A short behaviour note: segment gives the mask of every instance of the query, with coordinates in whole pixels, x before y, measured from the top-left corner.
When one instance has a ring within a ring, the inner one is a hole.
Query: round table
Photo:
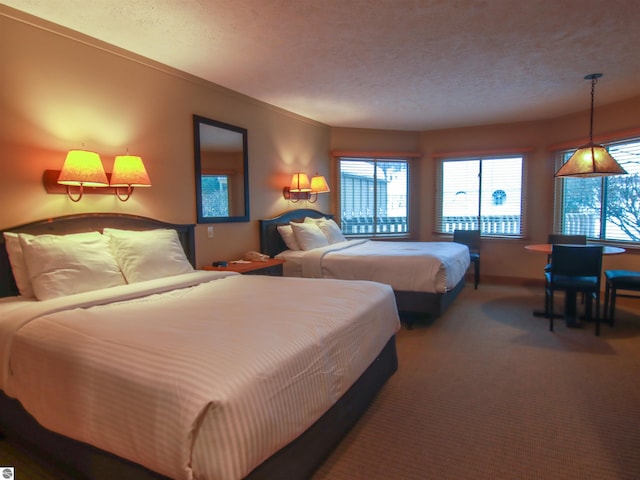
[[[526,245],[525,248],[526,250],[538,253],[543,253],[549,255],[552,253],[553,244],[545,243],[547,244],[538,244]],[[603,245],[603,255],[620,254],[625,252],[625,248]]]

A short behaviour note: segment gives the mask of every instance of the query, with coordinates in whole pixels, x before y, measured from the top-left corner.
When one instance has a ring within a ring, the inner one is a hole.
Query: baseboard
[[[538,279],[519,277],[514,277],[491,275],[481,275],[479,284],[479,288],[483,284],[508,285],[512,286],[533,287],[537,287],[544,288],[545,283],[543,278]],[[473,274],[467,274],[466,278],[468,286],[470,283],[473,287]]]

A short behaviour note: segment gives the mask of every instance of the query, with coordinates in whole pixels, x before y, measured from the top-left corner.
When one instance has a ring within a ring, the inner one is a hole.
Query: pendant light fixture
[[[598,79],[604,75],[600,73],[594,73],[585,76],[584,79],[591,81],[591,101],[590,124],[589,143],[581,146],[555,174],[556,177],[593,177],[617,175],[627,173],[606,150],[602,145],[594,144],[593,137],[594,99],[595,85]]]

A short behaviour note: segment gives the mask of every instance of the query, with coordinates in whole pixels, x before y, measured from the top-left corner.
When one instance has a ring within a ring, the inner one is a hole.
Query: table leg
[[[579,328],[581,325],[577,313],[577,296],[575,291],[565,291],[565,308],[564,315],[567,327],[572,328]]]

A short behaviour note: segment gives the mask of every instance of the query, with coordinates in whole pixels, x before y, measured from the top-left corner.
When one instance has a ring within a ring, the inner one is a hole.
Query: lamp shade
[[[115,158],[112,175],[111,174],[110,185],[113,187],[119,187],[134,186],[136,187],[151,186],[150,180],[141,157],[130,155],[122,155]]]
[[[311,192],[316,193],[326,193],[331,191],[326,181],[325,176],[317,175],[311,178]]]
[[[611,156],[603,146],[592,143],[589,143],[580,147],[556,173],[555,177],[594,177],[625,174],[627,173]]]
[[[59,184],[71,186],[80,186],[105,187],[109,185],[107,177],[100,158],[98,154],[94,152],[83,150],[70,150],[67,155],[63,166],[57,181]]]
[[[293,175],[290,186],[290,192],[311,192],[311,187],[308,176],[303,173],[297,173]]]
[[[585,76],[584,79],[591,81],[591,99],[590,122],[589,143],[581,146],[555,174],[556,177],[595,177],[626,174],[627,173],[606,150],[603,146],[595,144],[593,140],[594,105],[595,89],[595,85],[598,79],[604,75],[600,73],[593,73]]]

